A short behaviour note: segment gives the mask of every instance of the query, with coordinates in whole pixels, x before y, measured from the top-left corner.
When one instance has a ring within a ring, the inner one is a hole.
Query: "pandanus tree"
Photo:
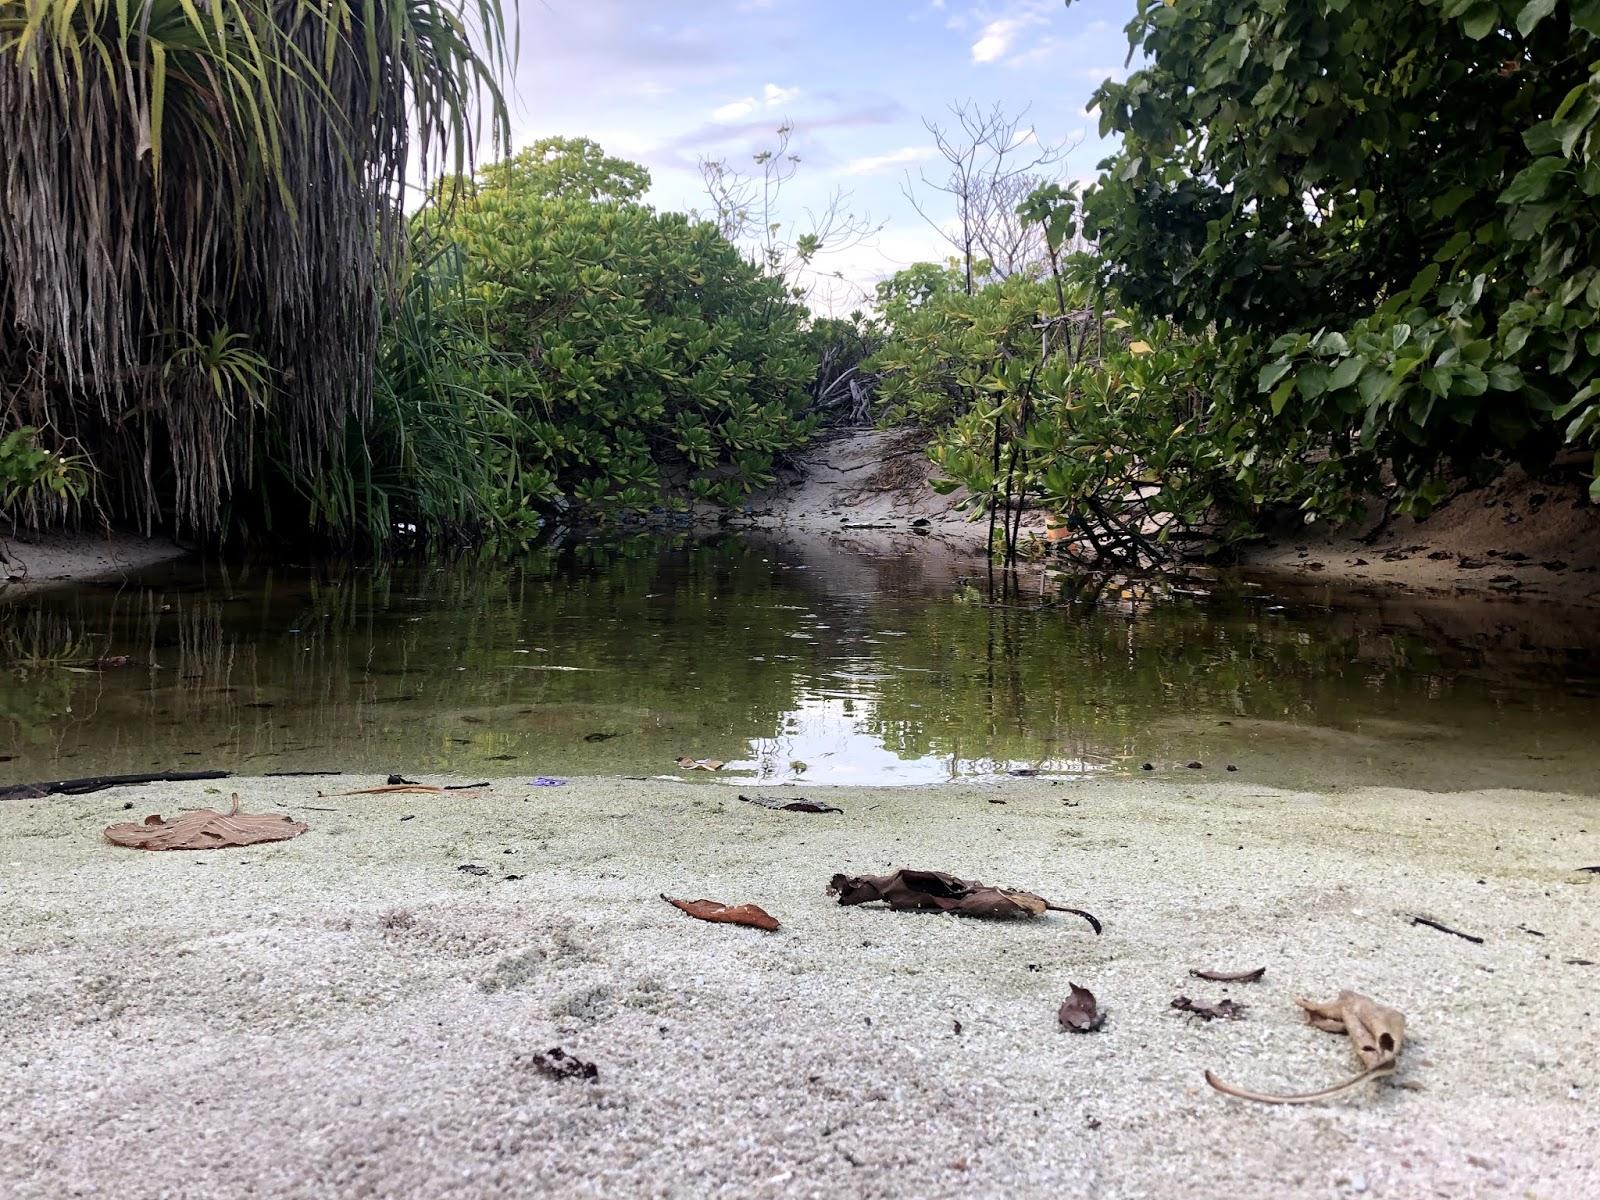
[[[385,296],[399,275],[407,248],[406,183],[441,169],[462,175],[479,137],[505,134],[505,109],[497,82],[510,54],[501,0],[0,0],[0,434],[32,427],[48,445],[91,466],[106,508],[151,523],[167,520],[211,531],[263,438],[298,469],[307,470],[367,400]]]

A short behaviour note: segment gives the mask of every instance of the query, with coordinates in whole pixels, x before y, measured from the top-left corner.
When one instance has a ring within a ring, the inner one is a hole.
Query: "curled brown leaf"
[[[1058,1021],[1065,1028],[1075,1032],[1091,1032],[1097,1030],[1103,1025],[1105,1017],[1092,992],[1076,983],[1069,983],[1070,993],[1058,1010]]]
[[[670,897],[663,893],[661,898],[690,916],[703,921],[735,924],[768,931],[777,931],[780,927],[779,922],[760,907],[750,904],[731,906],[705,899],[689,901]]]
[[[1243,983],[1260,981],[1264,977],[1265,966],[1252,970],[1234,973],[1221,972],[1198,969],[1192,969],[1188,972],[1193,977],[1210,982],[1227,983]]]

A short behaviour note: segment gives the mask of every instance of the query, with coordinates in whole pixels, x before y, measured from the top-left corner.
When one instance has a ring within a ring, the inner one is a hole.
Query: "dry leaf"
[[[843,813],[842,809],[820,802],[802,798],[787,801],[781,797],[746,796],[740,795],[739,800],[773,810],[807,813]]]
[[[595,1064],[571,1055],[559,1048],[553,1048],[548,1051],[528,1056],[527,1063],[552,1079],[562,1080],[576,1078],[594,1081],[599,1073]]]
[[[1198,1003],[1185,996],[1180,995],[1172,1000],[1171,1007],[1176,1010],[1188,1013],[1208,1021],[1215,1019],[1243,1020],[1247,1005],[1226,998],[1213,1004]]]
[[[1075,1032],[1090,1032],[1100,1029],[1106,1016],[1099,1008],[1093,993],[1077,984],[1071,982],[1069,996],[1058,1009],[1058,1020],[1063,1027]]]
[[[1402,1048],[1406,1021],[1403,1014],[1352,991],[1342,990],[1335,1000],[1321,1004],[1299,999],[1295,1002],[1307,1012],[1309,1023],[1321,1030],[1347,1034],[1358,1056],[1368,1069],[1395,1063]]]
[[[1101,923],[1086,911],[1056,905],[1033,893],[988,886],[976,881],[968,881],[940,872],[901,869],[891,875],[850,877],[837,873],[830,882],[827,891],[838,896],[840,905],[857,905],[882,900],[895,910],[935,909],[960,915],[999,918],[1038,917],[1048,910],[1067,912],[1083,917],[1099,935]]]
[[[705,899],[691,901],[675,899],[662,893],[661,898],[692,917],[703,921],[734,924],[769,931],[777,931],[780,927],[779,922],[758,906],[747,904],[732,906]]]
[[[681,756],[675,760],[678,766],[682,769],[687,771],[702,770],[713,772],[720,771],[725,765],[724,761],[713,759],[693,759],[686,756]]]
[[[1191,969],[1189,973],[1196,978],[1212,982],[1225,983],[1243,983],[1260,981],[1264,977],[1265,967],[1260,967],[1253,970],[1235,973],[1228,973],[1197,969]]]
[[[106,827],[103,836],[116,845],[155,851],[170,850],[202,850],[244,846],[289,839],[307,831],[308,825],[282,814],[246,814],[239,811],[240,798],[235,792],[231,798],[231,809],[227,815],[208,809],[183,813],[169,820],[153,814],[140,823],[124,823]]]
[[[1214,1089],[1236,1097],[1272,1104],[1310,1103],[1339,1096],[1378,1078],[1393,1074],[1398,1068],[1398,1056],[1403,1044],[1406,1020],[1402,1013],[1352,991],[1344,990],[1332,1002],[1316,1003],[1301,998],[1296,1001],[1306,1012],[1310,1024],[1325,1031],[1346,1034],[1365,1069],[1353,1078],[1317,1092],[1297,1095],[1278,1095],[1258,1093],[1223,1083],[1211,1070],[1205,1073],[1206,1080]]]

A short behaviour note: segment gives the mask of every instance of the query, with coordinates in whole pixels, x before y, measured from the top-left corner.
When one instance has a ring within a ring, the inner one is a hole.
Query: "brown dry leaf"
[[[835,813],[843,813],[842,809],[822,802],[801,798],[787,800],[782,797],[747,796],[740,794],[739,800],[773,810],[820,814]]]
[[[1208,1021],[1216,1019],[1242,1020],[1248,1006],[1230,999],[1223,999],[1213,1004],[1200,1003],[1180,995],[1172,1000],[1171,1007],[1176,1010],[1188,1013]]]
[[[945,873],[902,869],[890,875],[849,877],[838,873],[830,882],[826,891],[837,896],[841,905],[856,905],[883,900],[894,910],[934,909],[959,915],[999,918],[1038,917],[1049,911],[1069,912],[1083,917],[1099,935],[1102,926],[1094,916],[1082,910],[1056,905],[1033,893],[989,886],[976,881],[963,880]]]
[[[780,927],[779,922],[764,910],[752,904],[729,906],[712,900],[702,899],[691,901],[672,898],[662,893],[661,898],[692,917],[703,921],[734,924],[769,931],[777,931]]]
[[[676,759],[676,763],[681,769],[690,771],[697,770],[702,770],[714,772],[719,771],[725,766],[724,761],[713,759],[701,759],[697,760],[686,756],[681,756]]]
[[[1260,981],[1264,977],[1265,967],[1261,967],[1253,970],[1234,973],[1221,972],[1198,969],[1191,969],[1189,973],[1194,977],[1206,981],[1222,983],[1243,983]]]
[[[1093,993],[1077,984],[1071,982],[1069,996],[1058,1009],[1058,1020],[1063,1027],[1075,1032],[1090,1032],[1100,1029],[1106,1016],[1099,1008]]]
[[[1310,1103],[1339,1096],[1378,1078],[1394,1074],[1398,1068],[1398,1057],[1403,1044],[1406,1021],[1403,1013],[1349,990],[1343,990],[1333,1001],[1320,1003],[1299,999],[1295,1002],[1305,1010],[1310,1024],[1324,1031],[1346,1034],[1365,1069],[1350,1079],[1318,1092],[1296,1095],[1278,1095],[1257,1093],[1224,1083],[1208,1070],[1205,1074],[1206,1081],[1217,1090],[1236,1097],[1274,1104]]]
[[[1309,1024],[1325,1031],[1347,1034],[1357,1054],[1368,1069],[1390,1065],[1396,1062],[1403,1044],[1406,1019],[1399,1011],[1377,1003],[1364,996],[1349,990],[1342,990],[1334,1001],[1319,1004],[1300,998],[1295,1002],[1307,1012]]]
[[[112,825],[105,829],[104,836],[115,845],[155,851],[174,850],[203,850],[244,846],[289,839],[307,831],[308,825],[282,814],[248,814],[239,812],[240,798],[235,792],[231,798],[231,811],[226,815],[210,809],[183,813],[169,820],[157,815],[148,816],[143,823],[133,822]]]

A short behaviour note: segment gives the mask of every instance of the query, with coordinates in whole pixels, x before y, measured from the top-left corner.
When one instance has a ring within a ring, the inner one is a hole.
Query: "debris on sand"
[[[779,922],[760,907],[750,904],[731,906],[705,899],[691,901],[672,898],[663,893],[660,898],[690,916],[703,921],[735,924],[768,931],[777,931],[780,927]]]
[[[282,814],[248,814],[240,811],[240,796],[234,792],[229,813],[225,814],[209,809],[186,812],[167,820],[155,813],[143,821],[111,825],[103,831],[106,839],[116,845],[154,851],[181,850],[205,850],[245,846],[290,839],[307,831],[308,825]]]
[[[1346,1034],[1365,1070],[1350,1079],[1317,1092],[1294,1095],[1262,1094],[1224,1083],[1211,1071],[1204,1072],[1207,1083],[1224,1094],[1269,1104],[1292,1104],[1311,1103],[1343,1095],[1375,1079],[1394,1074],[1398,1068],[1398,1057],[1403,1044],[1406,1019],[1402,1013],[1349,990],[1343,990],[1332,1002],[1318,1003],[1302,999],[1295,1001],[1306,1011],[1309,1024],[1323,1031]]]
[[[1098,1030],[1104,1024],[1105,1016],[1092,992],[1076,983],[1069,983],[1070,993],[1058,1010],[1058,1020],[1062,1027],[1074,1032],[1086,1033]]]
[[[902,869],[890,875],[851,877],[836,873],[826,891],[838,897],[840,905],[857,905],[882,900],[896,911],[930,909],[959,915],[995,918],[1028,918],[1042,916],[1047,911],[1067,912],[1083,917],[1099,935],[1102,925],[1092,914],[1079,909],[1060,906],[1030,892],[994,887],[939,872]]]

